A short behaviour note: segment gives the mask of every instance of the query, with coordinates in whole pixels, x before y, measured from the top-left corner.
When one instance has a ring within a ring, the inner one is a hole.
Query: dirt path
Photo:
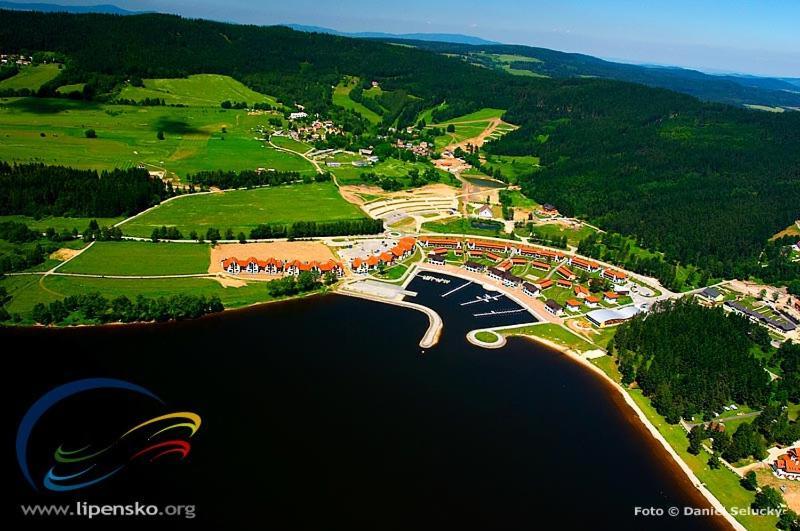
[[[483,146],[487,138],[495,132],[498,127],[505,122],[498,118],[494,118],[489,121],[489,125],[476,137],[470,138],[457,143],[453,143],[444,148],[447,150],[453,151],[458,148],[466,151],[468,144],[479,148]],[[484,122],[486,120],[476,120],[478,121],[460,122],[451,122],[447,125],[451,123],[456,126],[460,124],[466,125],[472,123]]]

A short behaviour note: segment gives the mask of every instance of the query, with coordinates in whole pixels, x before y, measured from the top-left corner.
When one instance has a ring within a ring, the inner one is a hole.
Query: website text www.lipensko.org
[[[196,505],[156,505],[137,502],[128,504],[93,504],[82,500],[71,504],[24,504],[19,506],[23,515],[27,517],[45,518],[49,517],[56,518],[74,518],[83,519],[106,518],[171,518],[194,519],[196,515]]]

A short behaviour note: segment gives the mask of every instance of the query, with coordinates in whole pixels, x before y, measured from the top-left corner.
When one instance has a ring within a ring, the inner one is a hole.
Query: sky
[[[150,10],[225,21],[266,25],[289,23],[323,26],[343,31],[376,31],[396,33],[461,33],[510,44],[522,44],[588,54],[603,58],[627,62],[682,66],[714,73],[730,72],[783,77],[800,77],[800,1],[795,0],[384,0],[87,0],[45,0],[47,4],[84,5],[110,3],[129,10]]]

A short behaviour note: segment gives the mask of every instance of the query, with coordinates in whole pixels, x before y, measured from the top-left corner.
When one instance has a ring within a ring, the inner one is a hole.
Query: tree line
[[[110,300],[99,293],[86,293],[67,297],[62,300],[52,302],[48,304],[39,303],[34,306],[31,318],[37,323],[45,325],[60,324],[72,319],[85,320],[101,323],[120,322],[127,323],[194,319],[204,315],[223,311],[223,305],[218,296],[209,297],[183,294],[157,298],[150,298],[140,295],[133,301],[123,295]]]
[[[0,215],[21,214],[35,217],[54,216],[79,217],[111,217],[134,214],[155,205],[174,194],[171,184],[165,185],[159,178],[150,176],[146,170],[137,168],[106,171],[84,170],[59,166],[47,166],[43,164],[25,164],[13,165],[0,161]]]
[[[288,171],[265,171],[249,170],[235,171],[216,170],[212,171],[204,171],[186,176],[188,182],[206,188],[214,186],[223,189],[250,188],[264,186],[274,186],[297,183],[327,182],[332,180],[330,173],[318,173],[313,176],[307,175],[302,175],[298,172]]]

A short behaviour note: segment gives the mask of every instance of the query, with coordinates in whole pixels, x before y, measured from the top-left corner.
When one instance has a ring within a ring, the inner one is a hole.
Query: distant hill
[[[664,88],[694,96],[704,100],[739,105],[760,105],[793,109],[800,107],[800,79],[765,78],[745,75],[713,75],[685,68],[628,64],[608,61],[584,54],[562,52],[544,48],[516,45],[471,45],[423,41],[416,41],[415,46],[437,52],[460,55],[466,62],[522,75],[557,78],[584,77],[596,77],[637,83],[653,87]]]
[[[322,27],[296,24],[284,24],[288,27],[297,31],[328,34],[333,35],[355,38],[363,38],[385,40],[414,40],[428,42],[440,42],[473,45],[486,45],[499,44],[498,42],[486,40],[478,37],[460,34],[434,33],[418,33],[396,34],[380,32],[342,32],[334,29]]]
[[[108,4],[85,6],[68,6],[52,4],[38,3],[21,3],[4,1],[0,1],[0,9],[48,12],[89,13],[94,13],[124,15],[128,15],[135,14],[140,12],[126,10],[113,5]]]

